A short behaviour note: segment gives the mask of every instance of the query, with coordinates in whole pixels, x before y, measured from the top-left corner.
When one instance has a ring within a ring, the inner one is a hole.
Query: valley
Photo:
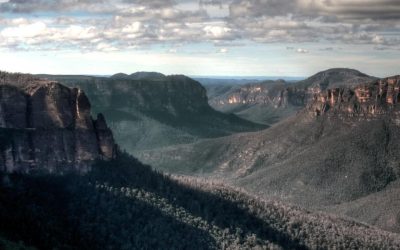
[[[159,249],[166,244],[184,249],[192,244],[190,240],[178,241],[183,237],[189,237],[205,249],[237,248],[306,249],[319,247],[360,248],[385,248],[397,245],[399,228],[397,191],[399,191],[398,144],[400,113],[398,104],[400,80],[398,76],[380,79],[369,77],[353,71],[335,69],[319,73],[307,80],[291,83],[280,81],[241,85],[238,98],[243,98],[259,107],[266,116],[268,108],[287,113],[269,126],[239,117],[229,111],[215,111],[209,105],[205,90],[200,84],[184,76],[164,76],[160,74],[140,72],[131,76],[119,74],[109,78],[84,76],[38,76],[2,73],[1,91],[2,161],[0,218],[4,222],[0,230],[0,243],[8,247],[18,244],[22,247],[44,249],[65,245],[71,248],[83,248],[102,249],[103,245],[109,248],[128,249],[136,245],[144,245]],[[46,139],[46,146],[54,148],[54,153],[41,156],[41,143],[35,139],[40,130],[55,140]],[[110,232],[112,225],[120,225],[124,220],[131,221],[130,232],[118,231]],[[166,133],[154,133],[152,126],[168,126]],[[44,227],[39,227],[40,212],[48,214]],[[189,141],[179,140],[183,130],[191,136]],[[99,213],[99,201],[104,212],[114,206],[113,214]],[[18,127],[15,119],[27,119],[27,125]],[[51,238],[42,238],[45,233],[40,229],[53,231]],[[25,112],[22,117],[14,116],[16,107]],[[153,125],[138,126],[144,119],[149,119]],[[97,138],[91,143],[81,143],[86,138]],[[21,100],[13,103],[8,100],[19,95]],[[30,144],[24,146],[22,136],[29,138]],[[36,213],[23,208],[32,206],[37,207]],[[89,242],[79,241],[75,233]],[[166,174],[156,172],[142,162]],[[90,115],[100,112],[96,120]],[[22,222],[22,216],[29,218],[28,222]],[[150,218],[158,217],[154,224]],[[108,220],[109,228],[102,223]],[[147,135],[155,136],[153,142]],[[165,234],[171,229],[175,234]],[[34,238],[25,238],[33,233]],[[154,91],[161,88],[159,95]]]
[[[366,201],[375,197],[375,193],[380,193],[382,201],[392,205],[393,188],[398,178],[397,138],[399,133],[398,121],[399,107],[397,103],[399,78],[395,76],[380,80],[367,81],[358,85],[348,85],[338,86],[315,93],[306,106],[302,110],[267,129],[259,132],[243,133],[215,139],[206,139],[193,144],[171,146],[159,151],[148,150],[137,155],[141,160],[167,172],[205,176],[217,176],[235,186],[243,187],[250,192],[266,198],[271,197],[315,210],[335,210],[331,207],[340,207],[340,213],[381,226],[388,230],[398,231],[397,210],[376,209],[374,203]],[[373,218],[369,217],[362,211],[376,211]],[[355,205],[364,200],[362,208]]]

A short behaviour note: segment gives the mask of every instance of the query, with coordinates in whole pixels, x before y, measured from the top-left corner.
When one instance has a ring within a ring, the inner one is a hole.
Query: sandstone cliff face
[[[312,100],[308,105],[307,110],[317,116],[325,114],[329,117],[350,118],[348,117],[373,119],[385,114],[391,114],[395,116],[391,117],[397,122],[396,118],[400,111],[398,103],[400,99],[399,91],[400,85],[400,75],[379,80],[369,83],[364,83],[352,88],[333,88],[315,94]]]
[[[292,90],[286,82],[281,80],[275,82],[273,81],[267,81],[262,83],[248,84],[241,86],[239,86],[222,96],[210,99],[209,103],[214,107],[218,108],[223,106],[248,105],[262,105],[271,106],[275,108],[284,108],[291,104],[293,99],[295,104],[299,102],[296,98],[291,98],[296,96],[296,89]]]
[[[352,88],[362,83],[367,83],[377,79],[352,69],[347,69],[335,68],[320,72],[304,80],[291,84],[287,83],[283,80],[273,81],[268,81],[261,83],[249,84],[237,87],[232,90],[219,96],[216,96],[210,99],[210,105],[219,110],[228,111],[236,110],[237,106],[252,105],[259,105],[276,109],[287,109],[289,106],[302,108],[313,101],[313,97],[328,89],[349,87],[347,88]],[[230,110],[227,106],[233,107]]]
[[[90,113],[90,104],[85,94],[79,89],[71,89],[56,82],[39,79],[27,75],[0,73],[0,169],[9,172],[28,172],[33,169],[44,168],[50,171],[67,168],[82,171],[87,171],[92,161],[102,158],[109,159],[114,158],[116,149],[112,134],[101,115],[94,122]]]
[[[293,85],[282,80],[277,81],[268,81],[260,83],[254,83],[243,85],[230,85],[220,86],[216,85],[206,86],[210,97],[209,101],[210,105],[217,110],[228,113],[233,113],[244,119],[261,124],[272,125],[292,115],[305,106],[306,96],[306,90],[297,88]]]

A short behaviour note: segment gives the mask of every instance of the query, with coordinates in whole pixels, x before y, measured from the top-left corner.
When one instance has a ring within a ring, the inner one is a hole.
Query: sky
[[[157,71],[166,74],[177,74],[217,76],[307,76],[326,69],[340,67],[353,68],[378,77],[400,74],[400,0],[111,0],[0,0],[0,70],[30,73],[108,75],[120,72],[131,73],[138,71]]]

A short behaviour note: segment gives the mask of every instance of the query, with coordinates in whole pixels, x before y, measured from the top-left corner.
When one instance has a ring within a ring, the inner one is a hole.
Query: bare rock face
[[[103,116],[99,115],[97,120],[93,120],[90,112],[91,108],[89,100],[81,90],[75,88],[71,89],[56,82],[33,78],[28,75],[0,73],[0,169],[9,172],[28,172],[33,169],[43,168],[53,172],[62,169],[73,169],[84,172],[88,170],[92,162],[97,159],[111,159],[115,157],[116,148],[112,134],[108,128]]]
[[[366,83],[378,79],[352,69],[347,69],[335,68],[320,72],[304,80],[294,83],[288,83],[283,80],[271,81],[267,81],[260,83],[248,84],[235,88],[227,93],[210,99],[210,104],[215,108],[220,109],[224,106],[253,105],[259,105],[268,106],[277,109],[284,109],[290,106],[298,107],[302,108],[312,101],[314,96],[323,92],[328,89],[349,87],[352,88],[362,83]]]
[[[114,158],[115,156],[116,151],[115,149],[113,135],[111,130],[107,125],[104,117],[102,114],[98,114],[97,119],[94,123],[97,138],[102,156],[106,158]]]
[[[394,76],[388,78],[382,79],[369,83],[363,83],[353,88],[334,88],[315,94],[312,101],[308,105],[307,110],[317,116],[325,114],[329,117],[349,118],[347,117],[373,119],[386,114],[392,114],[395,118],[400,112],[400,104],[399,106],[400,96],[399,92],[400,86],[400,76]]]
[[[220,96],[213,98],[209,101],[212,106],[217,108],[222,106],[253,105],[268,105],[275,108],[284,108],[288,106],[292,99],[296,95],[295,90],[289,89],[289,84],[282,80],[276,81],[268,81],[260,83],[248,84],[238,87],[232,90],[224,96]]]

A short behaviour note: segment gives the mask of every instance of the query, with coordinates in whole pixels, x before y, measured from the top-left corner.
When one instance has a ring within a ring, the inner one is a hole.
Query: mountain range
[[[248,191],[263,197],[271,197],[315,210],[328,210],[394,231],[399,231],[399,224],[395,194],[398,189],[399,165],[398,151],[399,119],[399,77],[395,76],[383,79],[367,78],[365,82],[354,84],[334,85],[324,88],[319,88],[305,99],[309,100],[302,110],[267,129],[259,132],[243,133],[221,138],[203,140],[193,144],[174,146],[156,152],[148,151],[139,156],[143,161],[156,167],[168,171],[189,174],[216,176],[236,186],[243,187]],[[381,206],[376,207],[377,196]]]
[[[227,113],[233,113],[243,118],[254,122],[271,125],[292,115],[304,107],[313,96],[314,94],[327,89],[342,86],[354,86],[360,83],[372,81],[378,78],[365,74],[353,69],[335,68],[320,72],[304,80],[296,82],[287,82],[283,80],[256,82],[251,82],[239,85],[235,83],[229,84],[228,83],[222,84],[205,84],[208,94],[210,105],[217,110]]]
[[[275,199],[264,199],[228,185],[214,178],[202,178],[166,175],[155,171],[119,149],[114,142],[112,133],[101,114],[95,121],[90,115],[90,102],[82,90],[64,86],[59,83],[27,75],[0,73],[1,84],[1,128],[2,136],[7,136],[8,143],[1,141],[2,155],[11,152],[13,156],[13,169],[6,164],[0,169],[0,249],[17,249],[163,249],[167,247],[179,249],[258,249],[365,248],[379,249],[400,247],[400,239],[398,235],[361,223],[323,213],[315,213],[279,202]],[[364,100],[358,109],[354,109],[354,117],[347,108],[348,115],[337,118],[344,121],[350,117],[359,121],[367,116],[372,120],[377,120],[379,114],[369,108],[374,97],[384,89],[391,89],[392,97],[398,94],[399,78],[391,78],[379,82],[378,87],[361,96],[357,91],[348,99],[339,91],[336,98],[344,98],[345,106],[356,100]],[[316,120],[328,114],[341,106],[336,102],[321,98],[326,95],[322,92],[307,109],[306,115]],[[386,92],[385,98],[381,95],[380,103],[393,107],[398,103]],[[22,152],[28,152],[34,164],[25,167]],[[320,105],[332,107],[314,112]]]
[[[196,246],[200,249],[233,249],[237,248],[298,249],[334,248],[349,249],[384,249],[400,247],[398,210],[400,183],[399,147],[400,105],[400,76],[378,79],[353,70],[332,69],[296,83],[280,81],[240,87],[249,94],[237,96],[243,100],[257,102],[264,100],[265,108],[297,106],[296,112],[281,117],[269,128],[237,117],[213,110],[208,103],[205,89],[197,82],[185,76],[164,76],[158,73],[141,72],[130,75],[118,74],[110,78],[82,76],[59,76],[0,73],[0,248],[43,249],[130,249],[138,247],[162,249],[167,245],[180,249]],[[150,140],[129,148],[142,135],[142,140],[147,140],[145,133],[152,133],[152,126],[134,127],[150,118],[153,126],[167,126],[170,131],[185,131],[193,137],[189,141],[173,140],[175,134],[154,134],[162,143]],[[134,152],[144,162],[171,174],[157,173],[123,151]],[[92,119],[92,112],[103,112],[96,119]]]

